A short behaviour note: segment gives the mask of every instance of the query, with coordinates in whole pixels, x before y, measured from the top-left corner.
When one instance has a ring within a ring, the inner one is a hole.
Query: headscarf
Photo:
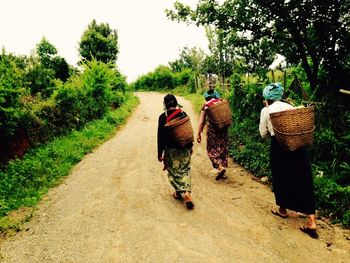
[[[214,98],[216,99],[220,98],[220,94],[215,90],[209,90],[205,92],[204,95],[206,101],[207,101]]]
[[[282,99],[283,92],[284,90],[283,86],[279,83],[272,83],[270,84],[264,88],[263,93],[263,97],[267,100],[277,101]]]

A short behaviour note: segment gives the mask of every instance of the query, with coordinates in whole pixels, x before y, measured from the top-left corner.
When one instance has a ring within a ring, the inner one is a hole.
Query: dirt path
[[[1,257],[3,262],[162,262],[318,262],[350,262],[350,242],[343,237],[350,234],[339,228],[332,228],[324,222],[320,222],[320,240],[314,240],[302,233],[297,227],[303,225],[304,219],[296,218],[282,219],[272,215],[270,211],[274,204],[274,198],[269,188],[255,181],[237,165],[231,163],[228,173],[229,178],[219,182],[215,181],[205,150],[205,145],[196,144],[192,162],[193,199],[197,207],[192,211],[186,210],[184,205],[170,196],[172,190],[168,182],[167,177],[156,157],[156,137],[157,119],[162,110],[162,95],[155,93],[139,93],[141,103],[124,128],[113,138],[104,144],[78,164],[64,183],[52,190],[41,203],[33,219],[24,226],[25,230],[6,240],[1,246]],[[192,119],[193,126],[197,129],[197,121],[189,102],[179,99]]]

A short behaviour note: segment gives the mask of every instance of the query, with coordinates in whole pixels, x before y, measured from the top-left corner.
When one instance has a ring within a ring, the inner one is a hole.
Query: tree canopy
[[[191,69],[196,72],[199,73],[202,69],[204,59],[205,55],[203,51],[201,49],[184,47],[180,52],[180,57],[174,61],[173,62],[169,62],[169,64],[171,68],[174,72],[179,72],[185,69]]]
[[[227,0],[220,4],[214,0],[200,0],[194,10],[178,1],[174,5],[174,10],[167,10],[167,15],[170,19],[200,25],[212,25],[222,30],[227,37],[233,30],[240,36],[231,44],[246,50],[245,54],[250,53],[252,57],[259,59],[256,48],[249,48],[254,46],[260,49],[262,43],[265,50],[260,57],[265,57],[264,52],[270,48],[270,52],[284,55],[289,63],[300,63],[304,69],[311,87],[316,90],[326,73],[328,81],[322,88],[327,92],[332,92],[337,88],[350,86],[350,17],[349,13],[350,5],[350,0],[332,0],[328,1],[308,0]]]
[[[116,30],[111,29],[108,23],[104,23],[98,24],[94,19],[88,26],[88,27],[84,32],[81,38],[79,45],[79,52],[81,56],[83,61],[91,61],[93,58],[99,61],[106,63],[112,62],[115,63],[119,52],[118,41],[118,35]]]
[[[59,78],[60,80],[65,81],[68,79],[69,75],[69,66],[65,59],[64,58],[59,56],[56,47],[52,44],[44,37],[43,37],[41,41],[36,45],[36,53],[43,68],[51,70],[53,70],[55,78]]]

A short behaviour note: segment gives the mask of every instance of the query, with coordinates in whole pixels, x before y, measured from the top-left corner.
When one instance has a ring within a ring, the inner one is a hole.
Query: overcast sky
[[[175,0],[0,0],[1,13],[0,18],[0,47],[4,46],[6,51],[20,55],[29,55],[43,36],[58,49],[59,55],[65,58],[69,64],[76,65],[79,58],[77,48],[81,37],[90,22],[94,19],[99,23],[108,23],[112,29],[116,29],[118,33],[120,51],[117,63],[121,72],[128,77],[128,81],[135,80],[138,76],[151,71],[160,64],[164,64],[177,58],[179,54],[179,50],[185,46],[192,47],[196,46],[202,48],[206,53],[208,44],[204,29],[193,26],[188,26],[184,23],[179,23],[167,20],[164,9],[172,7]],[[195,0],[181,0],[181,2],[194,6],[199,1]]]

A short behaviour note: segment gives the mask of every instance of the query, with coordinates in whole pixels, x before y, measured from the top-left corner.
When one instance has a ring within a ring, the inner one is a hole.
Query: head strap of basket
[[[263,97],[267,100],[277,101],[282,99],[282,97],[284,90],[283,86],[279,83],[272,83],[268,85],[263,89]]]
[[[214,98],[215,99],[221,98],[220,97],[220,95],[216,90],[210,89],[204,93],[204,97],[206,101],[208,101]]]

